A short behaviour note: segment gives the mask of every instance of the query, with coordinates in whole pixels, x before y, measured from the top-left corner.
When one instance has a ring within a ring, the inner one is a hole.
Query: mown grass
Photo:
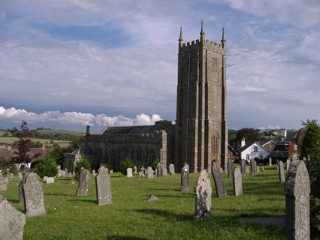
[[[44,198],[47,215],[35,217],[28,217],[24,230],[24,239],[112,239],[284,239],[284,229],[280,227],[268,227],[240,222],[239,218],[244,216],[249,217],[284,217],[285,206],[284,187],[279,181],[275,167],[267,167],[265,172],[259,173],[255,176],[245,176],[243,179],[244,195],[236,197],[232,192],[232,180],[224,176],[224,180],[228,191],[228,196],[222,199],[216,197],[212,176],[211,181],[213,189],[212,204],[212,219],[203,221],[194,221],[195,205],[193,187],[196,181],[196,174],[190,174],[190,191],[185,193],[180,192],[180,174],[151,179],[133,177],[135,178],[127,178],[117,173],[111,173],[113,200],[113,205],[98,206],[96,203],[94,178],[92,176],[87,197],[76,197],[77,182],[70,178],[60,178],[53,184],[43,184]],[[10,203],[22,212],[24,207],[18,201],[18,179],[9,182],[8,192],[0,192]],[[148,196],[152,194],[160,198],[156,201],[147,201]]]

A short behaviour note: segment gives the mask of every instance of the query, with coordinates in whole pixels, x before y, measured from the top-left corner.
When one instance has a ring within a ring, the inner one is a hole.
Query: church
[[[120,169],[120,162],[126,158],[130,158],[136,166],[150,167],[155,160],[167,167],[173,162],[178,172],[186,162],[190,168],[190,172],[198,172],[209,167],[212,160],[219,162],[224,169],[228,158],[228,128],[226,112],[226,96],[227,92],[226,79],[226,41],[223,30],[220,44],[206,39],[203,22],[201,22],[200,39],[190,42],[184,43],[182,29],[181,27],[178,46],[178,69],[176,115],[175,125],[136,126],[114,127],[108,127],[99,134],[91,134],[88,126],[86,132],[86,147],[92,153],[91,164],[94,168],[104,163],[115,171]]]

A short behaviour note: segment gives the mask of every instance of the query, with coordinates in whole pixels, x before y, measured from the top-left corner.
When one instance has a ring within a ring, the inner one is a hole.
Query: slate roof
[[[169,133],[174,133],[175,131],[175,125],[163,126],[165,125],[151,125],[149,126],[135,126],[115,127],[109,127],[104,130],[100,135],[104,135],[121,134],[153,134],[154,132],[164,130]]]

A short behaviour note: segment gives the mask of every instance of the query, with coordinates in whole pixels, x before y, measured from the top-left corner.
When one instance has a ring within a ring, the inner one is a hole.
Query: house
[[[262,160],[267,158],[269,156],[270,152],[266,151],[258,142],[249,143],[247,144],[245,143],[245,139],[243,139],[241,143],[241,147],[239,150],[241,159],[245,159],[246,161],[250,163],[251,160],[254,159],[258,159]]]

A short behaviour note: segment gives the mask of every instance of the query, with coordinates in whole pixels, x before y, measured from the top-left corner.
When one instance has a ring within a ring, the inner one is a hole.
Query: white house
[[[262,159],[260,160],[267,158],[270,153],[271,152],[266,151],[260,144],[256,142],[248,144],[245,144],[245,140],[243,139],[241,143],[241,146],[240,151],[239,149],[241,159],[245,159],[246,161],[251,162],[249,161],[256,158],[258,159]]]

